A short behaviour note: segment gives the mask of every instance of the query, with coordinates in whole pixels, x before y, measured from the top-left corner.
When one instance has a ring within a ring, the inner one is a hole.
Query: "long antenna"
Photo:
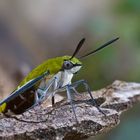
[[[70,61],[79,51],[85,41],[85,38],[81,39],[81,40],[78,44],[71,58],[70,57]]]
[[[108,46],[113,43],[119,39],[119,37],[116,38],[111,40],[106,43],[95,50],[94,50],[91,52],[87,53],[87,54],[80,57],[79,56],[80,60],[82,58],[84,58],[90,55],[95,53]]]

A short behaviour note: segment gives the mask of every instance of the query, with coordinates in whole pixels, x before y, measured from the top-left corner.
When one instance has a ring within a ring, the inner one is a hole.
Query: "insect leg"
[[[37,103],[39,99],[38,93],[39,92],[35,91],[35,103]]]
[[[55,96],[52,96],[51,100],[52,104],[52,107],[55,103]]]
[[[53,92],[48,92],[51,87],[52,87],[55,82],[55,79],[54,79],[48,84],[50,85],[47,85],[45,89],[38,88],[40,89],[37,90],[39,97],[39,101],[42,101],[49,97],[52,93]]]
[[[78,96],[82,97],[82,95],[77,91],[75,87],[71,86],[72,90],[73,90],[75,95]]]
[[[76,87],[80,84],[83,84],[85,87],[91,98],[93,103],[98,110],[100,112],[104,115],[106,116],[106,115],[100,108],[97,104],[95,99],[93,97],[89,86],[85,80],[80,80],[78,81],[73,83],[71,86]]]
[[[106,116],[106,115],[100,108],[96,102],[96,101],[93,97],[89,86],[85,80],[83,83],[85,86],[85,87],[87,90],[91,98],[93,103],[94,103],[95,106],[98,110],[100,112],[104,115]]]
[[[57,76],[56,78],[55,76],[54,87],[54,91],[52,95],[52,100],[51,98],[52,102],[52,105],[56,104],[55,103],[55,95],[58,84]]]
[[[75,110],[75,105],[74,107],[73,101],[71,97],[71,95],[70,86],[68,85],[67,84],[66,88],[68,100],[68,103],[69,101],[72,107],[73,112],[77,123],[78,123],[78,121]]]
[[[52,93],[53,92],[48,92],[50,88],[54,83],[54,79],[53,79],[48,86],[44,89],[39,88],[35,93],[35,101],[34,105],[33,105],[29,108],[25,111],[32,109],[30,108],[32,108],[36,106],[42,102],[49,97]]]

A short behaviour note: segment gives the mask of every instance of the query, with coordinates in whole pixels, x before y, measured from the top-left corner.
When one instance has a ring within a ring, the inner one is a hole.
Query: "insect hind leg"
[[[44,101],[46,99],[52,94],[53,96],[53,92],[48,92],[52,85],[54,84],[55,80],[54,78],[47,87],[43,89],[42,88],[38,88],[36,92],[35,90],[35,98],[34,103],[31,107],[26,110],[26,111],[29,110],[34,107],[38,105]]]

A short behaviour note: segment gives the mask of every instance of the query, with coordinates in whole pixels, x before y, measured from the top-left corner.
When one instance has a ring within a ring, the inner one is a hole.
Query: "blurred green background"
[[[93,90],[99,89],[111,83],[115,80],[119,80],[140,82],[140,75],[139,71],[140,67],[140,1],[136,0],[119,0],[115,1],[107,0],[70,0],[72,1],[64,0],[26,0],[22,1],[16,0],[1,0],[0,3],[0,78],[0,87],[4,87],[2,91],[0,88],[1,94],[1,98],[3,98],[13,90],[27,73],[33,68],[45,60],[49,58],[64,55],[71,55],[80,39],[84,37],[86,38],[86,42],[78,55],[80,56],[96,48],[111,39],[119,36],[120,40],[115,43],[110,47],[93,56],[91,56],[83,60],[83,67],[73,80],[86,79]],[[128,139],[126,140],[139,139],[140,137],[140,113],[139,104],[133,109],[123,115],[121,123],[118,127],[114,129],[107,134],[101,135],[95,138],[90,138],[90,140],[94,139],[99,140],[121,140]]]

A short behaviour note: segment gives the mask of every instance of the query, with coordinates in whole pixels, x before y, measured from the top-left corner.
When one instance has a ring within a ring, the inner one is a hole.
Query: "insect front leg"
[[[73,112],[77,123],[78,123],[78,121],[75,110],[75,105],[74,107],[73,101],[71,95],[71,88],[70,90],[71,85],[67,85],[66,88],[68,100],[68,103],[69,101],[72,107]]]
[[[81,84],[82,84],[86,87],[85,88],[89,94],[91,98],[93,103],[98,110],[100,112],[104,115],[106,116],[106,115],[100,108],[96,102],[96,101],[93,97],[89,86],[87,82],[84,80],[81,80],[77,81],[71,84],[71,85],[74,89]]]
[[[73,90],[75,95],[78,97],[82,97],[82,95],[77,91],[75,87],[71,86],[72,90]]]

